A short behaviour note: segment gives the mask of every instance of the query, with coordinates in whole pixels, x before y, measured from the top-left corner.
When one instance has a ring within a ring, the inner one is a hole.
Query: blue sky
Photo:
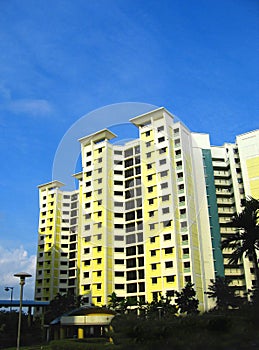
[[[139,102],[165,107],[179,118],[193,131],[210,133],[212,144],[221,144],[225,141],[234,142],[235,135],[258,128],[258,61],[259,5],[257,0],[163,0],[159,1],[113,0],[83,1],[17,0],[1,0],[0,5],[0,142],[2,157],[0,178],[0,279],[5,284],[16,283],[7,276],[24,268],[33,272],[37,241],[38,199],[37,185],[51,180],[53,160],[60,141],[77,120],[92,111],[107,105],[125,102]],[[89,123],[81,136],[85,135],[99,124],[89,116]],[[100,124],[107,125],[114,124],[108,115],[102,117]],[[7,296],[3,292],[0,284],[0,296]]]

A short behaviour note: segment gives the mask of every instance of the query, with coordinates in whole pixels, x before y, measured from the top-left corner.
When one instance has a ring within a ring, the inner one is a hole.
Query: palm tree
[[[230,248],[232,251],[229,261],[230,264],[236,264],[241,261],[243,256],[248,257],[253,262],[256,279],[256,284],[259,288],[259,270],[257,256],[256,251],[259,250],[259,200],[255,199],[249,196],[243,203],[244,208],[242,212],[234,216],[228,226],[235,228],[235,233],[230,235],[222,243],[222,249]]]
[[[112,294],[108,295],[109,299],[108,304],[108,308],[114,310],[116,310],[119,305],[119,301],[117,296],[115,292],[112,292]]]
[[[227,310],[229,306],[234,307],[238,306],[241,299],[237,296],[235,296],[235,292],[229,285],[230,281],[228,280],[224,277],[219,276],[217,277],[216,277],[215,281],[211,279],[211,281],[210,279],[211,285],[208,286],[208,291],[204,293],[207,294],[209,298],[216,299],[216,309],[221,310]]]

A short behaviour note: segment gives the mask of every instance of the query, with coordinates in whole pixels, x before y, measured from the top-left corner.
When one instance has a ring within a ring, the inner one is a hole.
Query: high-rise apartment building
[[[194,282],[201,310],[209,309],[211,302],[204,293],[215,276],[231,276],[233,283],[241,294],[252,286],[253,271],[248,260],[237,266],[229,266],[227,259],[229,252],[221,253],[220,242],[231,230],[226,224],[235,212],[240,210],[240,202],[247,194],[259,198],[258,179],[259,160],[258,131],[238,136],[236,144],[226,144],[221,147],[211,147],[208,134],[191,133],[181,122],[174,121],[173,116],[163,107],[129,120],[139,129],[139,138],[121,145],[110,142],[117,136],[107,129],[102,130],[81,139],[82,172],[73,175],[78,181],[78,189],[74,191],[61,191],[62,183],[55,181],[39,186],[40,210],[35,300],[52,300],[57,293],[73,292],[84,297],[85,301],[99,306],[107,304],[109,294],[115,292],[120,298],[129,297],[150,302],[161,294],[174,297],[174,291],[182,289],[188,281]]]

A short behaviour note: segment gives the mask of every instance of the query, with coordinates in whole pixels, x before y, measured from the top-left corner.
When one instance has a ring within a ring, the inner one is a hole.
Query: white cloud
[[[26,279],[26,283],[24,287],[24,299],[34,299],[34,289],[35,277],[36,259],[36,255],[29,255],[27,251],[21,245],[19,248],[9,249],[0,246],[0,299],[10,299],[10,292],[4,291],[5,286],[14,287],[13,299],[19,300],[19,290],[20,292],[19,278],[12,276],[16,273],[21,272],[26,272],[32,275],[32,277]]]
[[[8,108],[10,110],[15,113],[27,113],[34,116],[41,115],[46,115],[50,114],[53,110],[52,106],[51,105],[47,100],[43,99],[17,99],[19,100],[14,100],[9,103]]]

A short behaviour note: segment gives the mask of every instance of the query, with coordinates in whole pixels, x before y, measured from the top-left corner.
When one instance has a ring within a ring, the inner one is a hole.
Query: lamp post
[[[13,295],[13,291],[14,287],[10,287],[8,286],[4,288],[6,292],[7,290],[7,293],[10,289],[11,293],[10,298],[11,302],[10,311],[12,311],[12,307]]]
[[[22,308],[23,290],[24,284],[25,286],[25,281],[26,277],[31,277],[33,276],[25,272],[21,272],[19,273],[14,274],[15,277],[19,277],[20,279],[20,299],[19,316],[18,326],[17,341],[17,350],[21,349],[20,348],[20,336],[21,326]]]
[[[161,314],[162,308],[163,307],[159,306],[157,307],[158,311],[159,320],[161,320]]]

